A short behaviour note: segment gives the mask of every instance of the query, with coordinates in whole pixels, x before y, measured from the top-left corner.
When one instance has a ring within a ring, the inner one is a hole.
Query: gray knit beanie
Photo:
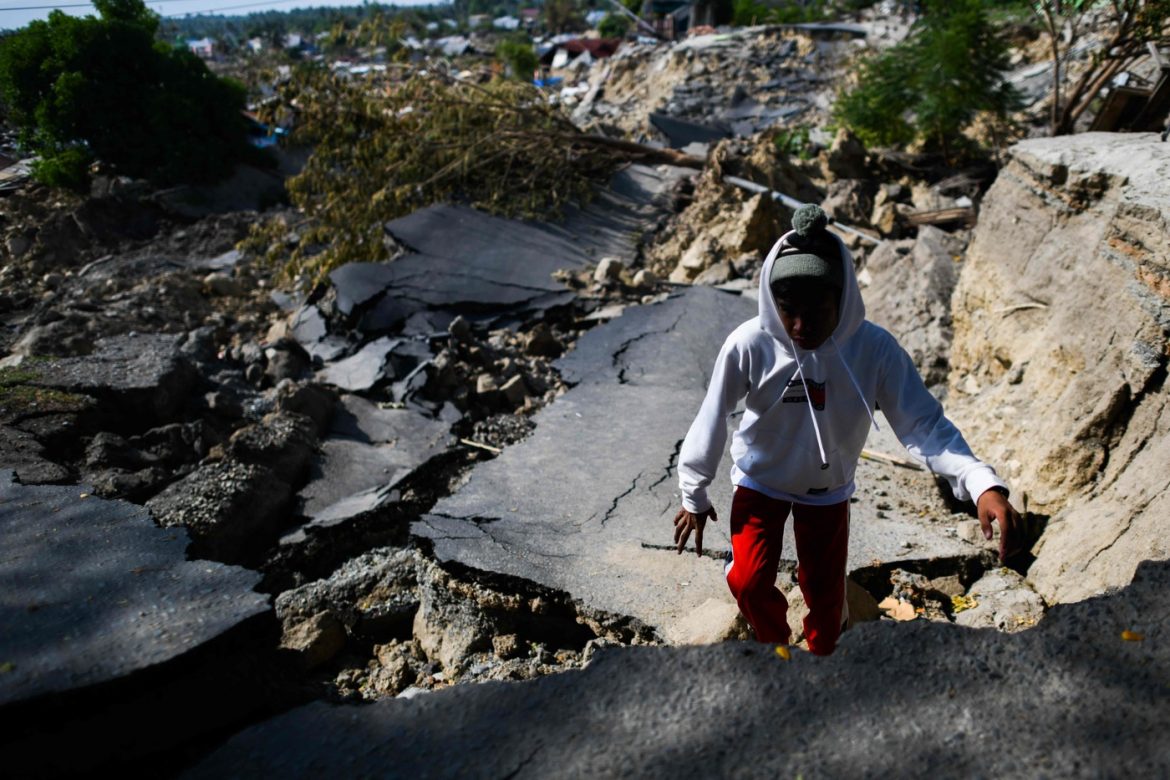
[[[819,280],[838,289],[843,286],[842,260],[838,240],[826,230],[828,219],[821,207],[807,203],[796,210],[792,220],[793,234],[787,240],[773,263],[769,279],[770,285],[782,280]]]

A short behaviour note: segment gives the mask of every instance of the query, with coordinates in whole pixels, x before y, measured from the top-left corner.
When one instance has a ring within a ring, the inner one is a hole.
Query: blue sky
[[[163,17],[202,13],[221,13],[225,15],[243,15],[254,11],[277,10],[311,7],[336,7],[361,5],[360,0],[146,0],[146,5]],[[14,29],[27,25],[30,21],[47,18],[54,6],[67,13],[80,16],[95,14],[92,5],[78,0],[0,0],[0,29]],[[430,4],[438,0],[396,0],[392,4],[401,6]]]

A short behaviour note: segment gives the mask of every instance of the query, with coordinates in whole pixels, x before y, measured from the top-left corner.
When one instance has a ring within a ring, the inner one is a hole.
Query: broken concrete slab
[[[354,354],[330,364],[316,374],[318,381],[351,392],[367,391],[386,378],[384,370],[391,353],[402,343],[401,339],[382,337],[365,345]]]
[[[0,746],[7,774],[14,776],[63,776],[102,766],[141,766],[150,756],[205,737],[209,732],[240,726],[244,718],[271,711],[271,673],[276,665],[268,650],[277,626],[266,596],[253,591],[260,575],[236,567],[186,559],[187,534],[180,529],[158,529],[140,506],[88,496],[85,486],[26,486],[15,482],[12,471],[0,472],[0,656]]]
[[[448,422],[429,418],[412,409],[384,409],[359,396],[347,395],[342,397],[328,436],[322,441],[319,454],[312,465],[309,481],[299,494],[303,514],[316,521],[333,522],[354,514],[371,510],[387,499],[390,491],[402,478],[453,443]]]
[[[522,683],[455,686],[429,695],[383,700],[364,708],[314,703],[239,733],[186,775],[192,778],[217,778],[232,774],[296,776],[382,774],[389,767],[402,776],[481,778],[615,775],[658,778],[744,776],[743,749],[754,756],[747,776],[911,777],[1160,776],[1170,772],[1170,744],[1165,739],[1164,679],[1170,674],[1170,565],[1142,564],[1132,585],[1113,595],[1055,609],[1037,628],[1014,635],[929,622],[870,622],[846,633],[835,655],[821,659],[796,650],[784,661],[767,644],[733,643],[687,648],[625,648],[600,651],[585,669]],[[696,730],[695,724],[721,724],[725,728]]]
[[[12,471],[0,471],[0,589],[5,594],[0,606],[4,631],[0,633],[0,662],[6,667],[0,677],[0,705],[91,685],[139,672],[180,654],[268,608],[265,596],[251,591],[260,575],[238,568],[210,562],[187,562],[185,531],[156,528],[145,509],[120,501],[108,501],[88,495],[85,486],[26,486],[16,483]]]
[[[627,310],[621,317],[586,334],[558,365],[565,380],[577,386],[535,416],[535,434],[474,470],[467,485],[439,503],[412,530],[432,542],[438,559],[519,577],[565,591],[589,607],[638,618],[672,642],[692,641],[690,615],[713,599],[726,605],[725,618],[731,621],[737,612],[723,581],[721,559],[728,546],[726,521],[707,525],[706,547],[719,562],[674,554],[671,522],[679,504],[675,463],[682,438],[700,404],[717,351],[733,325],[756,314],[754,302],[707,288],[690,288],[661,303]],[[859,506],[855,510],[850,566],[869,566],[873,562],[979,553],[976,549],[894,507]],[[713,501],[725,518],[732,494],[727,479],[721,477],[711,487]],[[725,454],[720,474],[731,463]]]
[[[280,517],[286,512],[292,493],[290,485],[266,466],[227,459],[203,464],[146,502],[146,506],[161,526],[170,528],[181,526],[187,529],[192,539],[190,551],[193,556],[218,561],[236,563],[244,561],[274,540]]]
[[[181,356],[179,348],[184,337],[158,333],[133,333],[97,340],[93,354],[82,356],[38,360],[27,368],[34,375],[29,384],[68,393],[80,393],[94,398],[99,402],[89,415],[120,418],[119,429],[146,429],[172,420],[186,400],[195,371]]]
[[[709,144],[730,136],[730,129],[721,125],[709,125],[679,118],[660,113],[651,113],[648,118],[651,124],[669,138],[670,148],[681,149],[692,143],[705,143]]]
[[[346,316],[362,312],[359,328],[365,333],[396,332],[423,313],[441,314],[440,321],[424,323],[425,330],[410,329],[406,332],[431,333],[442,330],[456,315],[500,324],[499,319],[518,321],[572,301],[572,294],[552,278],[555,271],[580,268],[610,255],[629,265],[636,257],[642,233],[668,212],[667,194],[678,177],[692,173],[682,168],[630,166],[616,173],[590,204],[569,207],[558,221],[539,223],[496,217],[465,206],[442,204],[428,207],[386,224],[386,231],[411,252],[386,264],[349,263],[331,273],[339,312]]]

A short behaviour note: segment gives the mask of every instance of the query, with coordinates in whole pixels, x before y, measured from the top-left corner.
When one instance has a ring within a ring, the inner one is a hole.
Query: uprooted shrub
[[[443,73],[406,70],[399,79],[374,75],[361,79],[339,77],[324,69],[305,66],[285,86],[284,104],[296,108],[294,141],[312,145],[313,152],[302,172],[288,181],[289,196],[304,220],[292,229],[297,241],[287,256],[284,239],[291,227],[279,224],[258,228],[243,248],[264,251],[292,278],[306,276],[316,280],[345,262],[386,260],[390,250],[385,240],[385,222],[436,202],[461,202],[497,214],[532,218],[554,216],[569,201],[584,201],[621,163],[637,157],[636,151],[615,148],[615,142],[581,133],[563,112],[530,84],[502,79],[479,85]]]

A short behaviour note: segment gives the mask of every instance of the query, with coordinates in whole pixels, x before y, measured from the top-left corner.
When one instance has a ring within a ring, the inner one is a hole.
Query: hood
[[[865,319],[865,310],[851,254],[839,237],[835,236],[843,263],[843,283],[839,308],[840,316],[838,324],[831,337],[815,351],[832,350],[834,341],[840,344],[855,333]],[[788,231],[775,243],[767,256],[760,277],[759,304],[759,319],[761,328],[773,336],[782,352],[793,357],[794,346],[785,331],[768,281],[772,267],[781,250],[788,246],[789,239],[795,235],[795,231]]]

